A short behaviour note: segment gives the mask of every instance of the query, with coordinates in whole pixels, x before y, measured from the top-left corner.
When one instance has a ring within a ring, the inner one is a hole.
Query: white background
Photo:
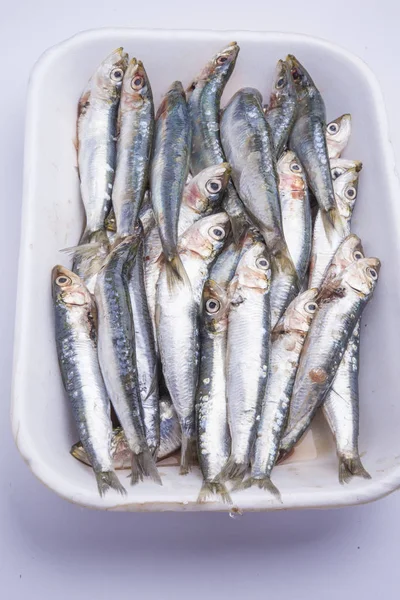
[[[117,26],[214,29],[252,29],[306,33],[331,40],[362,57],[375,72],[383,88],[395,153],[400,158],[400,72],[399,65],[400,11],[395,2],[359,0],[311,1],[301,0],[267,1],[170,0],[136,1],[69,0],[60,4],[54,0],[22,0],[18,2],[0,2],[0,85],[1,263],[0,324],[1,339],[0,384],[0,584],[2,597],[13,599],[69,600],[140,597],[145,599],[250,598],[254,600],[277,597],[284,600],[351,598],[367,600],[378,597],[388,600],[399,598],[400,498],[399,492],[375,504],[340,510],[246,514],[234,521],[225,514],[129,514],[97,513],[75,507],[55,496],[33,477],[17,452],[10,433],[9,408],[22,178],[25,99],[29,74],[35,61],[45,49],[80,30],[105,26]]]

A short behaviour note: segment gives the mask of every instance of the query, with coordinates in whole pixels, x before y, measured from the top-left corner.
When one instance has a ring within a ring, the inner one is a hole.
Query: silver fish
[[[332,385],[323,403],[323,412],[335,438],[339,463],[339,482],[344,483],[350,481],[353,476],[360,476],[364,478],[371,478],[363,466],[359,454],[358,446],[359,424],[359,392],[358,385],[360,330],[360,322],[358,322],[350,339]]]
[[[199,344],[198,319],[203,287],[208,275],[208,267],[221,249],[229,231],[229,219],[226,213],[218,213],[204,218],[197,222],[180,238],[179,253],[189,279],[188,283],[182,282],[172,290],[169,285],[165,265],[162,270],[157,284],[156,323],[159,350],[166,384],[179,417],[182,431],[181,474],[185,474],[190,470],[195,454],[195,399],[198,374],[198,362]]]
[[[110,209],[116,157],[117,116],[123,78],[127,65],[128,55],[120,48],[109,55],[101,64],[92,76],[79,101],[78,110],[77,133],[77,143],[78,163],[81,193],[86,215],[86,227],[81,241],[86,243],[90,238],[90,234],[104,228],[104,220]]]
[[[285,425],[297,369],[304,342],[312,320],[317,309],[316,298],[318,294],[318,289],[311,289],[301,294],[291,302],[272,333],[268,381],[264,399],[256,438],[254,458],[252,462],[251,477],[242,484],[243,489],[257,484],[261,489],[267,489],[274,495],[280,498],[279,492],[270,479],[272,470],[278,457],[280,441]]]
[[[151,86],[142,62],[132,58],[124,75],[118,117],[118,133],[116,167],[114,184],[112,192],[112,204],[115,212],[117,232],[119,237],[133,234],[135,225],[148,183],[150,160],[152,150],[154,127],[154,107]]]
[[[114,471],[110,451],[112,428],[110,413],[110,404],[100,370],[97,354],[96,309],[92,296],[76,274],[60,266],[55,266],[52,273],[52,290],[55,320],[55,333],[58,357],[63,383],[69,399],[82,443],[93,467],[101,497],[111,488],[121,493],[126,493]]]
[[[232,42],[215,55],[205,66],[199,75],[192,82],[187,90],[189,111],[192,131],[191,168],[192,174],[198,174],[202,169],[226,161],[220,138],[220,100],[225,87],[233,71],[237,58],[240,49],[236,42]],[[228,213],[231,219],[234,238],[237,242],[242,236],[247,226],[244,207],[233,186],[230,182],[223,203],[224,210]]]
[[[328,216],[327,221],[333,224],[336,220],[336,205],[330,170],[328,152],[325,134],[326,130],[326,116],[325,105],[321,95],[308,72],[293,55],[288,55],[286,61],[290,68],[296,87],[298,102],[298,111],[296,120],[289,139],[289,148],[295,152],[302,164],[306,173],[308,182],[321,210]]]
[[[147,302],[144,277],[144,266],[143,262],[144,252],[143,240],[139,246],[130,271],[127,271],[127,279],[130,303],[134,327],[135,351],[141,405],[143,414],[143,421],[146,438],[149,449],[153,456],[156,457],[160,441],[160,423],[157,354],[154,338],[151,319]]]
[[[178,224],[178,238],[192,225],[199,219],[211,213],[219,207],[221,201],[230,177],[230,167],[228,163],[223,163],[204,169],[187,183],[184,189]],[[145,279],[146,291],[150,314],[152,319],[154,334],[156,338],[155,317],[156,295],[156,286],[163,264],[162,246],[157,227],[153,227],[148,233],[145,239]]]
[[[274,86],[268,106],[265,110],[266,119],[270,127],[272,136],[272,142],[275,149],[275,156],[278,160],[285,148],[296,117],[297,109],[297,95],[293,79],[288,65],[283,61],[279,59],[275,73]]]
[[[256,427],[266,386],[268,371],[270,326],[269,321],[270,313],[269,296],[271,273],[269,258],[264,242],[256,241],[241,257],[234,278],[229,287],[228,293],[231,300],[228,321],[227,379],[228,415],[232,441],[230,458],[223,471],[223,478],[242,480],[248,467],[256,433]]]
[[[279,185],[269,127],[263,114],[259,92],[251,88],[244,88],[235,94],[224,111],[221,121],[221,137],[224,150],[232,168],[232,179],[251,219],[263,236],[270,254],[273,278],[271,292],[271,327],[275,325],[288,304],[298,291],[297,273],[292,261],[283,233],[279,195]]]
[[[341,483],[349,481],[354,474],[369,479],[369,475],[365,470],[360,459],[358,449],[359,419],[359,405],[358,382],[360,331],[360,320],[355,327],[354,331],[348,342],[347,347],[339,366],[331,387],[326,396],[322,407],[323,412],[335,438],[339,460],[339,479]],[[323,285],[328,285],[331,280],[335,278],[340,271],[364,257],[361,241],[356,235],[352,234],[347,237],[338,249],[328,270]]]
[[[335,278],[331,279],[327,285],[323,287],[317,300],[319,307],[311,325],[301,356],[291,399],[287,427],[281,442],[281,452],[285,454],[290,451],[309,426],[317,409],[322,403],[332,383],[352,333],[364,308],[371,297],[377,283],[381,261],[375,258],[362,258],[349,266]]]
[[[204,286],[203,295],[203,311],[200,329],[200,358],[199,381],[196,394],[198,456],[203,476],[203,484],[198,498],[198,502],[204,502],[214,494],[220,495],[223,502],[232,503],[229,494],[224,484],[221,480],[221,472],[227,462],[230,452],[230,438],[227,409],[226,386],[226,359],[229,300],[225,290],[212,280],[208,280]]]
[[[311,252],[312,232],[311,213],[307,183],[303,168],[295,154],[288,150],[281,157],[277,165],[279,180],[279,189],[283,229],[288,248],[298,275],[299,283],[303,282],[307,272]]]
[[[141,407],[135,352],[135,337],[127,281],[127,275],[131,270],[140,239],[139,235],[127,237],[112,250],[104,266],[97,276],[95,291],[99,319],[98,330],[99,339],[98,346],[99,361],[105,384],[119,420],[124,430],[132,453],[131,462],[131,483],[135,484],[146,475],[152,477],[154,481],[161,482],[146,440]]]
[[[328,151],[328,155],[330,159],[335,158],[339,158],[347,145],[351,134],[351,114],[345,114],[327,124],[326,129],[326,139]]]
[[[314,225],[310,266],[309,273],[309,287],[320,287],[327,269],[336,251],[340,244],[350,232],[351,220],[358,192],[358,186],[359,172],[354,169],[350,169],[334,181],[334,187],[338,210],[342,226],[338,229],[334,228],[329,225],[325,226],[321,215],[321,211],[318,212]]]
[[[349,170],[354,169],[357,171],[361,171],[363,166],[361,161],[341,158],[330,158],[330,166],[332,178],[333,181]]]
[[[189,167],[191,140],[191,130],[188,109],[184,91],[180,82],[174,82],[164,97],[157,112],[155,127],[154,151],[150,171],[150,184],[152,203],[166,262],[166,271],[171,287],[180,280],[187,279],[177,251],[178,235],[178,222],[181,203]]]
[[[158,461],[166,458],[180,448],[180,427],[176,412],[169,397],[165,396],[160,399],[160,444],[157,457]],[[129,469],[131,466],[131,452],[124,432],[121,427],[117,427],[112,431],[111,446],[111,454],[115,469]],[[81,442],[72,445],[71,452],[73,457],[90,466],[91,462]]]

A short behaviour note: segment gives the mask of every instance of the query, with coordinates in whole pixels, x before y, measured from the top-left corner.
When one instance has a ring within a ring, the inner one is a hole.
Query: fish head
[[[224,81],[228,80],[234,68],[240,48],[236,42],[231,42],[214,56],[206,65],[200,73],[198,77],[195,78],[187,88],[189,95],[200,85],[205,83],[212,79],[219,79]]]
[[[333,187],[336,201],[340,215],[346,219],[350,219],[352,214],[357,197],[358,191],[359,172],[355,169],[350,169],[333,181]]]
[[[296,297],[289,305],[280,320],[274,328],[274,334],[297,331],[298,332],[307,333],[312,320],[318,308],[316,300],[319,292],[318,288],[310,288]]]
[[[203,170],[190,180],[186,186],[184,196],[184,202],[193,210],[200,214],[214,211],[220,204],[230,178],[231,170],[229,163],[224,163],[214,165]]]
[[[336,156],[339,156],[348,143],[351,133],[351,114],[345,114],[330,122],[326,127],[326,139],[329,148],[332,148],[333,152]]]
[[[152,104],[152,91],[148,77],[142,62],[132,58],[125,72],[122,87],[120,106],[120,110],[121,112],[140,109],[146,105]]]
[[[63,303],[66,307],[77,306],[90,306],[93,302],[92,296],[80,278],[74,273],[68,269],[60,265],[56,265],[52,271],[52,291],[53,299],[58,303]]]
[[[211,279],[210,279],[204,284],[202,301],[203,307],[202,313],[205,326],[209,332],[216,334],[226,331],[228,324],[228,319],[229,305],[227,293],[219,284]]]
[[[299,100],[309,95],[312,90],[315,89],[315,85],[311,77],[308,72],[304,67],[297,59],[294,55],[288,55],[285,62],[290,70],[291,74]]]
[[[276,67],[275,71],[273,89],[270,98],[268,109],[279,107],[284,99],[288,97],[296,97],[295,85],[288,65],[284,60],[279,60]]]
[[[234,287],[238,286],[258,289],[263,292],[269,290],[271,281],[271,264],[267,249],[263,241],[256,241],[244,252],[237,267],[234,279],[235,280]]]
[[[340,158],[330,158],[330,166],[332,178],[333,182],[339,177],[351,169],[355,169],[358,173],[362,168],[362,162],[357,160],[346,159]]]
[[[307,185],[304,170],[299,160],[294,152],[289,150],[284,152],[278,161],[277,165],[277,169],[279,177],[279,187],[282,191],[288,189],[294,192],[298,191],[302,193],[301,196],[304,197],[304,193]]]
[[[363,258],[351,264],[342,274],[342,284],[345,285],[355,291],[361,296],[365,297],[372,294],[376,286],[379,276],[381,264],[378,258]]]
[[[337,275],[353,263],[365,258],[362,243],[359,237],[354,234],[350,234],[340,245],[335,254],[328,270],[327,276]]]
[[[182,101],[186,102],[186,98],[184,90],[181,81],[174,81],[171,85],[166,93],[163,98],[157,111],[156,119],[159,119],[168,115],[173,106]]]
[[[90,82],[91,93],[95,93],[97,97],[104,99],[112,100],[118,98],[119,96],[128,62],[128,56],[121,47],[112,52],[100,65],[94,74]]]
[[[192,252],[198,255],[205,260],[209,260],[215,257],[217,253],[221,250],[228,236],[230,229],[230,223],[229,216],[224,212],[220,212],[203,218],[199,220],[186,231],[181,238],[180,243],[180,249]]]

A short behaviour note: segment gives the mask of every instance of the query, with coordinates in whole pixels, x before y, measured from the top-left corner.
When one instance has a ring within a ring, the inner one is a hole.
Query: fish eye
[[[285,83],[285,79],[284,77],[280,77],[277,81],[276,83],[276,87],[277,89],[281,89],[284,85]]]
[[[316,303],[314,302],[310,302],[305,305],[305,311],[310,314],[312,314],[316,311],[318,307]]]
[[[211,194],[215,194],[221,191],[222,187],[222,182],[218,179],[210,179],[206,184],[206,190]]]
[[[68,285],[72,283],[72,281],[69,277],[65,276],[58,276],[55,281],[57,285],[62,286]]]
[[[354,259],[357,261],[363,259],[364,257],[363,253],[360,251],[355,251],[353,255]]]
[[[378,279],[378,275],[377,271],[373,268],[369,267],[367,269],[367,273],[370,277],[374,281]]]
[[[216,63],[220,65],[224,64],[228,59],[228,57],[223,55],[221,55],[216,59]]]
[[[124,75],[124,71],[120,68],[116,67],[117,68],[113,68],[110,74],[110,77],[113,81],[118,82],[122,81]]]
[[[354,186],[350,186],[346,189],[345,194],[345,195],[348,199],[352,199],[356,198],[357,192],[355,187]]]
[[[143,77],[138,75],[139,76],[136,76],[132,79],[131,84],[132,89],[136,90],[140,90],[143,87],[144,83],[144,79]]]
[[[337,167],[333,169],[332,169],[331,173],[332,175],[332,179],[334,180],[338,178],[340,176],[345,172],[345,170],[338,167]]]
[[[218,312],[220,308],[220,303],[218,300],[214,299],[208,299],[206,303],[206,311],[211,314],[214,314]]]
[[[296,162],[292,162],[290,166],[290,170],[297,173],[302,171],[302,169],[300,165]]]
[[[335,135],[339,130],[339,126],[337,123],[331,122],[333,123],[328,124],[327,129],[328,133],[332,135]]]
[[[225,231],[223,227],[219,226],[215,226],[211,228],[210,227],[209,232],[210,236],[215,240],[223,240],[225,236]]]
[[[256,266],[261,269],[266,270],[269,268],[269,263],[267,259],[263,257],[261,257],[256,260]]]

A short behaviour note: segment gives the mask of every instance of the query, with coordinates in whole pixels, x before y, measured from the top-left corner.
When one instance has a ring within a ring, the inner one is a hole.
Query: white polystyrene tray
[[[329,507],[363,503],[382,497],[400,486],[400,403],[398,397],[398,381],[400,316],[399,257],[400,194],[381,92],[373,74],[361,60],[328,42],[304,36],[274,33],[102,29],[79,34],[44,53],[34,68],[30,81],[26,129],[23,212],[15,341],[12,405],[12,427],[17,446],[33,473],[45,484],[66,499],[82,505],[109,510],[231,510],[217,500],[199,505],[196,501],[201,482],[199,469],[185,477],[179,476],[177,467],[160,467],[163,487],[147,482],[128,489],[126,498],[110,491],[103,499],[99,497],[95,480],[89,469],[71,457],[68,449],[78,438],[60,379],[54,342],[50,274],[55,263],[69,264],[67,257],[58,250],[77,244],[82,228],[83,212],[80,200],[74,143],[78,98],[88,79],[101,60],[114,48],[122,45],[131,55],[143,60],[151,80],[156,105],[172,80],[181,79],[185,86],[212,55],[230,40],[237,40],[241,47],[237,65],[224,97],[228,98],[240,86],[258,87],[267,100],[276,60],[292,52],[308,67],[326,101],[328,121],[347,111],[353,114],[353,133],[345,156],[362,160],[364,165],[353,223],[354,231],[361,236],[367,254],[380,257],[383,265],[375,297],[365,312],[362,328],[360,395],[361,411],[360,448],[365,466],[373,476],[371,480],[355,479],[345,487],[338,483],[336,457],[332,438],[323,420],[319,417],[301,447],[287,463],[275,468],[272,479],[282,493],[282,504],[265,492],[254,488],[233,495],[234,505],[242,510],[266,510],[311,507]]]

